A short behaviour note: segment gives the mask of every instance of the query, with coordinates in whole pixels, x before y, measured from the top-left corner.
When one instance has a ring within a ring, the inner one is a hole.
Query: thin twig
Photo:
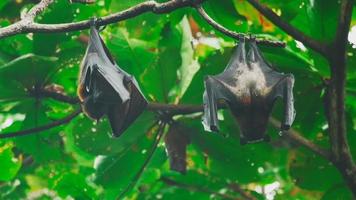
[[[166,124],[162,122],[159,125],[157,132],[156,137],[154,141],[146,159],[142,165],[141,166],[139,170],[131,181],[129,185],[122,191],[120,195],[118,195],[117,199],[122,199],[127,192],[136,185],[137,182],[145,170],[152,158],[154,153],[156,150],[164,132],[164,129]]]
[[[41,2],[32,7],[29,11],[29,12],[26,13],[22,19],[23,20],[33,21],[37,15],[44,11],[48,6],[54,2],[53,0],[42,0]]]
[[[261,4],[259,0],[246,0],[254,7],[269,20],[288,34],[308,47],[323,55],[327,55],[327,46],[321,42],[317,41],[310,37],[306,35],[288,23],[284,21],[272,10],[266,6],[262,4]]]
[[[233,183],[229,185],[229,189],[230,188],[234,191],[238,193],[246,200],[257,200],[257,198],[256,198],[252,195],[251,194],[251,193],[243,189],[242,189],[240,185],[236,183]]]
[[[46,125],[41,126],[24,130],[14,132],[4,133],[0,134],[0,139],[6,138],[10,138],[15,137],[28,135],[34,133],[40,132],[46,130],[59,126],[65,124],[69,122],[74,118],[81,113],[81,109],[78,109],[66,117],[62,119],[55,121]]]
[[[56,100],[59,101],[71,104],[76,104],[80,103],[79,98],[75,97],[68,96],[64,94],[47,90],[46,89],[42,89],[37,93],[39,93],[39,97],[51,98]]]
[[[247,35],[242,33],[240,33],[229,30],[221,25],[215,21],[208,15],[200,4],[196,6],[196,9],[205,21],[217,30],[226,35],[233,38],[238,39],[242,37],[243,37],[247,40],[251,38]],[[286,44],[284,42],[276,41],[261,39],[256,39],[256,43],[264,45],[272,46],[277,47],[285,47]]]

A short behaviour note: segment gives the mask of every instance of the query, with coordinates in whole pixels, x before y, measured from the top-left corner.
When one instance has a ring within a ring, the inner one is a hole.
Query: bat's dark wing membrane
[[[130,96],[129,92],[128,92],[123,83],[124,79],[127,74],[122,70],[118,68],[113,59],[107,48],[103,42],[98,32],[97,28],[93,27],[91,29],[89,48],[97,54],[93,56],[94,61],[89,63],[95,62],[94,63],[97,67],[98,71],[107,81],[114,90],[118,93],[120,97],[122,102],[124,102],[128,100]]]
[[[283,99],[284,109],[284,117],[281,126],[281,130],[288,130],[291,126],[295,118],[296,114],[296,112],[294,106],[293,88],[294,84],[294,76],[291,74],[285,74],[284,76],[277,84],[274,88],[272,99],[273,97],[274,99],[279,97]]]
[[[226,84],[214,76],[207,76],[204,81],[205,85],[205,91],[203,95],[204,109],[204,114],[202,118],[202,122],[205,130],[208,131],[213,131],[217,132],[219,130],[218,117],[217,113],[219,100],[223,100],[228,101],[231,99],[232,95],[231,91],[226,87]]]
[[[125,85],[128,90],[130,94],[130,99],[124,103],[115,105],[109,110],[108,115],[109,120],[112,128],[113,134],[116,137],[120,136],[129,126],[131,124],[137,119],[139,115],[143,112],[147,105],[147,101],[142,94],[136,81],[134,77],[126,77],[126,83]]]

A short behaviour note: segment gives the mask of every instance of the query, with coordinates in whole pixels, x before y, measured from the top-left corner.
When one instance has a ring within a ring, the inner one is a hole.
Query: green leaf
[[[62,155],[61,146],[61,139],[58,134],[60,129],[58,127],[48,130],[39,132],[25,136],[12,139],[17,147],[18,148],[25,153],[31,155],[36,162],[42,162],[52,160],[56,160],[60,159]],[[39,103],[33,100],[32,100],[27,103],[22,105],[25,107],[20,109],[26,110],[25,116],[26,116],[24,120],[18,130],[24,130],[40,126],[51,123],[51,120],[47,118],[45,112],[45,108]],[[11,126],[7,129],[4,129],[6,133],[9,128],[13,128]]]
[[[130,184],[136,184],[137,180],[141,174],[144,166],[143,166],[147,161],[147,159],[151,159],[150,155],[154,149],[154,145],[159,129],[157,126],[148,130],[147,131],[145,136],[140,138],[137,142],[129,147],[123,152],[116,155],[108,156],[98,156],[95,161],[95,182],[103,186],[107,191],[105,195],[107,199],[114,199],[118,198],[118,195],[122,195],[125,190],[130,189]]]
[[[8,63],[4,65],[0,66],[0,87],[1,91],[0,97],[0,101],[9,99],[14,100],[18,100],[27,96],[28,96],[27,91],[35,86],[41,86],[48,82],[47,77],[52,73],[56,71],[55,61],[58,59],[54,57],[47,57],[39,56],[32,54],[27,54],[13,60]]]
[[[21,159],[17,158],[12,151],[13,145],[9,144],[5,144],[5,145],[0,146],[0,167],[1,171],[0,176],[0,181],[9,181],[13,179],[17,174],[19,170],[21,167],[22,163]]]
[[[56,180],[54,187],[55,191],[57,191],[60,197],[64,198],[68,198],[69,196],[75,199],[90,199],[95,197],[96,196],[94,188],[87,183],[85,175],[74,173],[66,173],[61,175],[59,179]]]
[[[109,123],[107,119],[102,120],[98,123],[91,120],[85,116],[80,116],[71,122],[70,127],[66,130],[68,130],[68,136],[70,141],[73,141],[74,144],[83,151],[92,155],[113,155],[121,153],[144,136],[145,132],[153,125],[155,119],[153,114],[148,112],[144,112],[124,133],[123,135],[118,138],[112,138],[111,128]]]
[[[289,168],[290,174],[295,184],[302,188],[310,190],[316,190],[323,191],[338,183],[343,183],[341,176],[335,167],[328,161],[321,157],[311,153],[307,150],[300,150],[296,151],[290,151],[290,159]]]
[[[345,185],[344,184],[340,184],[333,187],[326,191],[321,200],[340,200],[349,199],[353,199],[353,195],[349,188]]]
[[[165,27],[162,31],[158,49],[158,56],[157,60],[154,65],[151,65],[146,68],[146,72],[144,74],[144,79],[143,86],[151,98],[156,101],[165,102],[170,102],[173,97],[169,93],[171,89],[176,83],[176,77],[177,71],[181,65],[182,61],[180,54],[181,45],[182,41],[182,36],[180,32],[174,27],[167,23]]]
[[[326,0],[315,0],[313,1],[303,0],[300,5],[299,14],[290,22],[296,27],[308,27],[308,29],[299,29],[308,35],[316,39],[323,41],[330,42],[334,38],[337,28],[337,20],[339,16],[340,1],[329,0],[325,1]]]
[[[178,70],[178,82],[176,90],[177,90],[176,98],[179,99],[183,96],[190,84],[193,78],[197,72],[199,70],[200,66],[197,60],[194,55],[194,50],[193,52],[192,44],[193,38],[188,19],[185,15],[182,20],[177,26],[178,31],[180,31],[182,35],[181,53],[180,51],[180,53],[182,62],[180,67]]]
[[[4,0],[0,2],[0,12],[4,7],[5,5],[6,7],[6,3],[7,4],[11,1],[9,0]]]

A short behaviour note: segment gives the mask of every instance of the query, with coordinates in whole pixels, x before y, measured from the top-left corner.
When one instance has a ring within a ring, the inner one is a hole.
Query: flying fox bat
[[[204,114],[202,120],[204,127],[206,131],[218,131],[219,129],[217,114],[219,100],[223,100],[229,107],[232,113],[238,122],[240,130],[240,143],[243,144],[255,142],[263,140],[269,142],[269,136],[265,134],[266,129],[269,117],[275,101],[279,97],[283,98],[284,108],[284,119],[281,126],[281,130],[288,130],[291,126],[295,117],[293,94],[294,76],[291,74],[285,74],[274,71],[265,61],[254,40],[249,41],[249,50],[246,56],[245,42],[246,38],[240,38],[239,44],[235,49],[232,56],[225,69],[221,74],[209,76],[205,76],[205,91],[203,96],[204,106]]]
[[[112,129],[113,136],[116,137],[120,136],[135,120],[144,110],[147,105],[147,101],[143,95],[135,78],[118,67],[104,43],[99,34],[98,29],[93,22],[90,31],[90,37],[88,46],[85,55],[81,64],[81,69],[79,77],[79,83],[77,92],[82,105],[83,110],[86,115],[93,119],[98,120],[106,114],[108,118]]]

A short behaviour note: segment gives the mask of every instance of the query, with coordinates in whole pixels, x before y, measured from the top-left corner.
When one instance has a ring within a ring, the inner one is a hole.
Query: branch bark
[[[356,169],[350,150],[347,139],[345,113],[345,102],[344,104],[345,97],[346,71],[346,56],[347,38],[350,27],[354,0],[343,0],[341,3],[341,7],[337,32],[334,40],[329,49],[330,49],[327,55],[331,70],[331,79],[328,88],[326,99],[326,111],[329,127],[329,133],[331,146],[333,157],[335,160],[335,165],[340,171],[354,195],[356,197]]]
[[[87,4],[91,4],[95,3],[95,0],[69,0],[70,3],[78,3]]]
[[[42,1],[33,7],[25,14],[21,20],[15,23],[3,28],[0,28],[0,39],[4,37],[14,35],[25,32],[29,27],[33,26],[34,22],[33,22],[35,17],[45,9],[51,4],[55,1],[52,0],[42,0]]]
[[[305,147],[309,149],[315,153],[323,157],[328,160],[332,161],[333,160],[332,155],[330,151],[322,148],[317,145],[309,140],[303,137],[301,133],[300,133],[294,129],[293,130],[292,128],[287,131],[284,132],[283,136],[284,136],[290,139],[300,145]],[[269,120],[269,121],[275,128],[279,129],[280,127],[281,122],[273,117],[272,116]]]
[[[87,29],[90,27],[90,20],[84,20],[79,22],[56,24],[40,24],[33,22],[34,17],[38,14],[50,4],[54,0],[43,0],[38,4],[29,12],[29,16],[25,16],[22,20],[12,25],[0,29],[0,38],[2,38],[22,33],[54,33],[75,31]],[[117,22],[131,18],[135,17],[144,13],[151,12],[158,14],[162,14],[171,12],[177,9],[184,7],[190,7],[202,2],[202,0],[172,0],[167,2],[161,3],[152,0],[137,4],[137,5],[122,11],[101,18],[101,19],[97,24],[101,26]]]
[[[242,37],[246,38],[247,39],[251,39],[246,34],[235,32],[227,29],[212,19],[205,11],[201,5],[197,5],[196,8],[196,9],[202,18],[209,24],[217,30],[226,35],[233,38],[238,39]],[[261,39],[256,39],[256,43],[264,45],[272,46],[277,47],[285,47],[285,42],[267,40]]]
[[[323,55],[327,55],[327,46],[321,42],[317,41],[310,37],[306,35],[302,32],[283,20],[272,10],[266,6],[262,4],[261,4],[259,0],[247,0],[250,4],[274,24],[280,28],[288,34],[292,36],[292,37],[306,45],[306,46]]]

